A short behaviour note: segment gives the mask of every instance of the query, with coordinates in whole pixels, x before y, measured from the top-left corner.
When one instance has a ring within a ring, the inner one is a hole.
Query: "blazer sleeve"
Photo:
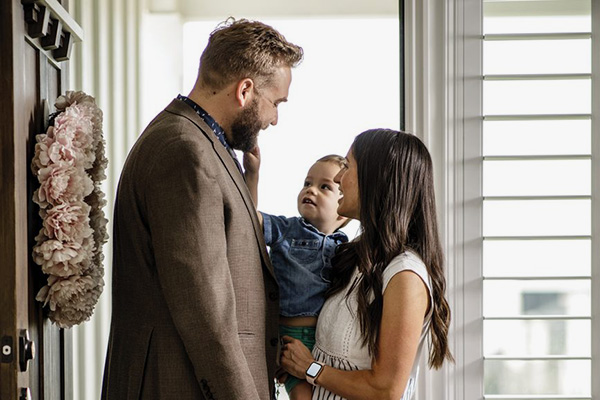
[[[226,253],[227,246],[224,222],[223,200],[219,184],[202,163],[202,159],[213,157],[203,157],[201,144],[194,140],[178,140],[165,145],[150,170],[145,194],[158,278],[174,323],[192,363],[200,386],[206,388],[208,384],[214,397],[220,399],[259,399],[258,393],[240,344],[235,308],[235,296]]]

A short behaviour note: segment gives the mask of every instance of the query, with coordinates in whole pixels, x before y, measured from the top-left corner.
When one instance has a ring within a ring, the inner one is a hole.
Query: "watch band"
[[[306,377],[306,381],[312,385],[315,386],[317,385],[316,381],[319,375],[320,375],[324,368],[324,364],[320,362],[316,361],[315,361],[310,364],[305,373]]]

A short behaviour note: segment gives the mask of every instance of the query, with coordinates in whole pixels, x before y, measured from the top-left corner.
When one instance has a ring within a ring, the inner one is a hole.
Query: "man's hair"
[[[257,86],[267,85],[278,67],[282,66],[295,67],[303,60],[303,48],[289,42],[277,30],[263,23],[244,19],[235,20],[232,16],[219,25],[210,35],[208,43],[200,59],[199,79],[203,85],[216,90],[221,89],[232,82],[247,78],[254,80]]]

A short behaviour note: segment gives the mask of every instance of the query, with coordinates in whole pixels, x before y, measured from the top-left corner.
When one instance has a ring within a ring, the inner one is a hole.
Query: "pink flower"
[[[66,279],[58,280],[51,286],[49,295],[50,297],[50,309],[55,310],[56,305],[66,306],[70,305],[74,309],[84,309],[88,307],[88,304],[79,301],[75,303],[72,301],[78,299],[78,297],[85,296],[86,292],[90,292],[96,284],[91,277],[87,276],[74,275]]]
[[[50,159],[48,152],[49,147],[49,143],[53,140],[48,138],[48,137],[54,127],[49,127],[48,134],[42,134],[36,135],[36,139],[35,152],[34,157],[32,163],[32,170],[36,175],[38,170],[49,165]]]
[[[106,178],[105,171],[108,162],[104,153],[104,141],[102,137],[102,111],[96,106],[94,98],[82,92],[69,92],[58,98],[55,105],[59,113],[54,121],[54,127],[49,127],[46,133],[37,135],[34,158],[31,167],[40,184],[32,199],[39,205],[43,226],[35,239],[37,243],[33,250],[33,259],[48,276],[48,282],[35,297],[50,308],[49,318],[60,327],[67,328],[89,319],[104,287],[104,275],[102,247],[108,237],[106,230],[107,221],[102,208],[107,204],[99,183]]]
[[[95,160],[92,168],[89,172],[92,177],[94,181],[99,182],[104,180],[108,177],[104,174],[108,164],[108,159],[104,155],[104,145],[103,140],[97,143]]]
[[[56,311],[50,311],[49,317],[55,324],[61,328],[65,329],[70,328],[74,325],[80,324],[83,322],[90,320],[91,316],[92,316],[94,307],[90,307],[89,309],[81,310],[66,306],[58,308]]]
[[[100,296],[104,285],[102,278],[88,275],[74,275],[64,279],[52,276],[48,277],[48,284],[41,289],[37,294],[36,299],[45,305],[49,304],[50,311],[50,317],[59,327],[67,328],[85,321],[89,319]]]
[[[43,216],[43,220],[44,234],[49,238],[55,238],[62,242],[67,242],[80,241],[84,238],[92,235],[93,231],[90,225],[89,215],[91,208],[88,204],[80,201],[70,203],[62,203],[47,209]]]
[[[55,102],[55,107],[59,110],[64,110],[68,107],[75,103],[82,104],[93,104],[95,107],[95,101],[93,97],[81,91],[67,91],[65,94],[57,98]]]
[[[90,256],[89,249],[84,248],[80,242],[70,242],[64,243],[58,240],[52,239],[48,239],[34,246],[33,251],[33,257],[35,262],[42,267],[43,273],[64,277],[75,274],[79,274],[84,266],[83,261]]]
[[[74,167],[71,162],[61,161],[55,164],[51,164],[47,167],[43,168],[38,171],[38,179],[41,185],[34,195],[34,201],[44,209],[49,204],[54,205],[65,202],[71,202],[81,200],[92,192],[93,188],[93,182],[89,176],[83,171]]]
[[[82,165],[84,169],[88,169],[92,167],[95,157],[93,144],[94,142],[92,116],[87,112],[87,108],[83,108],[76,104],[69,107],[56,118],[54,134],[55,136],[55,142],[64,149],[69,151],[66,153],[72,157],[63,159],[74,159],[76,165]]]

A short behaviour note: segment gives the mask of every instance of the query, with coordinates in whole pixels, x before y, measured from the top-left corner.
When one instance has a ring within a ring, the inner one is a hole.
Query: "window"
[[[277,124],[260,133],[259,140],[262,158],[259,192],[259,209],[272,214],[290,216],[297,215],[296,198],[309,167],[319,158],[327,154],[334,153],[345,156],[355,136],[367,129],[383,127],[397,130],[400,124],[399,39],[398,17],[355,16],[351,17],[331,16],[315,18],[290,18],[280,19],[253,17],[271,25],[284,34],[287,39],[302,46],[305,54],[303,62],[293,71],[288,103],[279,106],[279,120]],[[209,34],[220,21],[192,21],[184,24],[183,88],[191,88],[195,80],[201,53],[205,46],[198,38],[207,40]],[[351,238],[357,234],[358,223],[353,221],[343,229]],[[327,40],[323,40],[325,31]]]
[[[483,287],[483,390],[485,399],[592,399],[592,300],[591,295],[592,243],[592,92],[591,1],[569,0],[542,1],[484,1],[482,173]]]

